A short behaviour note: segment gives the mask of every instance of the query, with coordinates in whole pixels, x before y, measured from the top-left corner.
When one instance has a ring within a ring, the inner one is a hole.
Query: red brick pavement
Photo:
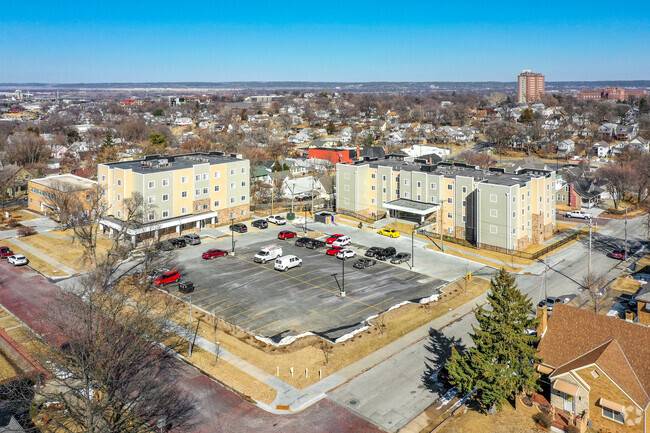
[[[176,379],[179,389],[188,393],[194,397],[197,403],[197,413],[194,421],[196,425],[195,433],[233,433],[258,432],[307,433],[376,433],[384,431],[351,413],[340,406],[325,399],[305,410],[295,414],[279,415],[271,414],[244,400],[234,393],[203,375],[195,369],[179,360],[178,365],[179,374]],[[58,340],[51,332],[43,318],[48,307],[61,293],[61,289],[27,267],[13,268],[3,261],[0,265],[0,303],[33,329],[51,340]]]

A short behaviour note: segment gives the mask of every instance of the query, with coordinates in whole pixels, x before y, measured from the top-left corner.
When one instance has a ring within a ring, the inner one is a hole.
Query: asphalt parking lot
[[[312,332],[334,339],[354,330],[366,319],[404,301],[417,301],[437,293],[439,288],[463,274],[466,266],[458,266],[457,259],[439,254],[435,263],[425,266],[425,253],[418,253],[419,272],[412,271],[407,264],[396,265],[378,261],[375,266],[361,270],[353,268],[354,258],[345,262],[325,254],[326,248],[311,250],[294,245],[294,240],[280,241],[274,238],[281,229],[296,229],[291,227],[272,227],[268,229],[235,236],[237,243],[236,254],[203,261],[200,253],[210,248],[231,249],[231,240],[227,237],[197,246],[186,247],[176,253],[183,264],[182,277],[193,282],[196,290],[192,293],[192,304],[207,312],[214,314],[254,334],[278,341],[285,337]],[[283,255],[293,254],[303,259],[303,266],[281,272],[274,270],[272,261],[265,264],[254,263],[253,258],[261,246],[276,242],[283,247]],[[353,238],[351,248],[357,252],[357,257],[361,257],[369,245],[394,246],[400,251],[410,251],[399,247],[397,240],[380,237],[373,232],[358,236],[345,229]],[[345,297],[340,297],[339,286],[343,286],[343,266],[345,266]],[[440,266],[440,272],[427,272],[436,267]],[[177,290],[176,286],[170,286],[169,291]]]

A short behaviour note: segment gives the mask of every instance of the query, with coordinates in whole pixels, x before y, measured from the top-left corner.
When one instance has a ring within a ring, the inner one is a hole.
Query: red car
[[[614,249],[610,254],[612,258],[621,259],[622,261],[625,257],[625,250],[621,249]],[[2,258],[5,258],[3,254]]]
[[[326,253],[327,255],[336,256],[336,254],[345,248],[341,246],[333,246],[326,250]]]
[[[180,280],[180,275],[178,271],[168,271],[154,279],[153,283],[156,287],[160,287],[164,285],[172,283]]]
[[[210,249],[202,254],[202,258],[207,260],[208,259],[212,259],[217,257],[226,256],[229,254],[226,250],[218,249]]]
[[[327,244],[331,244],[337,240],[339,238],[345,236],[342,234],[334,234],[327,238],[326,242]]]
[[[279,232],[277,238],[281,240],[289,239],[294,237],[297,235],[296,232],[286,230],[282,230],[284,231]]]
[[[11,256],[14,255],[13,251],[10,250],[9,247],[5,247],[7,246],[3,247],[0,247],[0,258],[2,259],[6,259]]]

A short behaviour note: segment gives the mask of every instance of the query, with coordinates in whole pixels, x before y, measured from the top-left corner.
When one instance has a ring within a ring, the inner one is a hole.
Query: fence
[[[556,249],[581,236],[581,232],[574,232],[566,236],[536,252],[532,253],[521,251],[509,251],[507,254],[512,256],[531,260],[535,260],[544,255]],[[505,248],[488,245],[481,245],[480,248],[475,244],[461,238],[457,238],[447,235],[443,235],[442,238],[443,242],[454,244],[477,249],[481,249],[504,253],[505,253]],[[417,229],[416,233],[426,236],[433,241],[440,239],[440,234],[422,229]]]
[[[339,210],[337,210],[337,213],[353,217],[362,221],[369,224],[372,224],[378,220],[382,219],[384,217],[374,217],[376,218],[359,215],[358,213],[349,211],[342,209]]]

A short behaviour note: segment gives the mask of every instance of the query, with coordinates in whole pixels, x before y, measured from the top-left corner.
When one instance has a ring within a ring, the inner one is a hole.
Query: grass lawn
[[[57,277],[68,276],[68,274],[45,261],[39,258],[32,255],[28,252],[24,250],[9,240],[5,240],[4,243],[11,248],[12,251],[17,254],[24,254],[30,261],[28,265],[30,267],[36,271],[46,276]],[[21,238],[22,240],[30,238],[31,237]]]
[[[494,433],[537,433],[540,431],[531,417],[523,414],[515,410],[511,405],[507,404],[502,411],[492,415],[484,414],[473,409],[469,409],[453,418],[436,433],[483,433],[487,432]],[[423,431],[429,432],[431,428]]]
[[[319,381],[319,370],[323,378],[359,360],[432,320],[468,302],[486,292],[489,286],[489,281],[475,277],[467,285],[466,290],[464,280],[447,286],[439,301],[423,305],[419,304],[408,304],[386,313],[373,321],[373,327],[344,342],[332,345],[314,336],[304,337],[287,346],[277,347],[263,343],[246,333],[224,322],[219,319],[216,338],[224,349],[274,375],[279,367],[279,378],[296,387],[302,389]],[[200,320],[199,335],[214,342],[215,337],[212,317],[200,312],[195,314],[194,318]],[[180,303],[175,322],[186,325],[188,309],[186,303]],[[294,367],[294,377],[290,373],[290,367]],[[305,368],[310,372],[305,378]]]
[[[613,290],[625,293],[629,293],[634,294],[640,288],[641,284],[630,276],[620,276],[611,284],[610,288]]]
[[[36,234],[28,237],[21,238],[21,241],[25,243],[58,261],[78,271],[85,271],[90,270],[91,265],[87,258],[86,252],[78,243],[74,243],[69,239],[64,239],[56,238],[40,234]],[[97,243],[98,245],[98,256],[104,253],[111,247],[112,243],[109,239],[100,238]]]

